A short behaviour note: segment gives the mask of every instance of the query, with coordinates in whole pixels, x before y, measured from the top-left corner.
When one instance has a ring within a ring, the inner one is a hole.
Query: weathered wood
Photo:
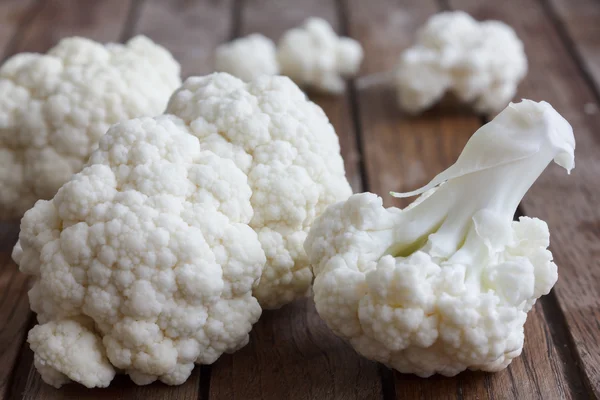
[[[193,75],[203,75],[213,71],[213,53],[216,46],[229,39],[232,28],[232,16],[233,0],[221,0],[217,1],[205,0],[147,0],[141,9],[139,19],[134,32],[146,35],[153,40],[169,49],[182,66],[182,74],[183,78]]]
[[[18,29],[20,27],[27,22],[27,20],[36,10],[34,6],[34,0],[5,0],[0,2],[0,59],[2,58],[7,48],[13,40]]]
[[[600,175],[600,146],[597,129],[600,124],[600,115],[585,115],[584,110],[585,104],[595,101],[594,95],[569,51],[568,46],[549,17],[547,10],[539,1],[506,0],[501,7],[473,0],[451,1],[452,6],[467,10],[477,18],[486,19],[491,18],[509,21],[523,41],[529,57],[530,73],[519,89],[519,97],[548,101],[572,124],[577,141],[576,166],[570,177],[561,168],[554,165],[547,169],[523,200],[522,207],[526,214],[542,218],[547,222],[552,233],[551,248],[559,268],[559,279],[555,291],[572,339],[576,351],[586,375],[585,383],[596,397],[600,396],[600,328],[600,277],[597,272],[600,265],[600,187],[597,180]]]
[[[312,300],[299,300],[276,311],[264,311],[260,321],[253,327],[250,344],[235,354],[224,356],[212,367],[210,387],[210,399],[360,399],[381,397],[381,385],[377,365],[358,356],[348,345],[331,333],[318,315]],[[335,1],[312,0],[302,2],[301,7],[295,0],[243,1],[240,18],[240,35],[258,32],[275,40],[286,30],[299,25],[308,17],[317,16],[327,19],[338,31],[340,26]],[[350,111],[350,101],[349,94],[340,97],[309,94],[310,98],[324,109],[339,135],[346,166],[347,175],[355,190],[360,190],[359,154],[356,148],[356,138]]]
[[[359,91],[359,105],[362,128],[368,189],[381,195],[387,205],[406,205],[407,201],[399,201],[387,195],[388,190],[407,191],[421,186],[455,161],[469,137],[480,125],[480,120],[466,111],[445,106],[438,106],[417,117],[405,117],[397,109],[393,90],[383,85],[378,85]],[[453,378],[434,377],[428,380],[400,374],[395,375],[395,391],[398,398],[463,398],[467,399],[486,398],[506,398],[533,399],[542,396],[549,398],[572,398],[566,372],[558,353],[552,337],[545,332],[546,321],[539,305],[530,313],[526,327],[526,345],[522,356],[514,361],[508,370],[495,374],[466,372]],[[350,32],[361,40],[366,49],[365,74],[372,74],[392,69],[400,52],[412,42],[417,28],[432,14],[441,10],[435,1],[404,1],[398,6],[396,2],[385,0],[362,2],[358,0],[349,0]]]
[[[597,0],[543,0],[547,7],[547,11],[550,15],[558,24],[559,33],[568,41],[568,47],[582,64],[583,69],[591,84],[595,86],[596,94],[596,102],[591,102],[592,105],[587,107],[587,113],[596,113],[600,112],[600,105],[595,103],[600,101],[598,97],[600,92],[600,4]]]

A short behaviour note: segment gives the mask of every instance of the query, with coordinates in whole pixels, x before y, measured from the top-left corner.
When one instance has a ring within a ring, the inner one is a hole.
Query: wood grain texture
[[[5,399],[9,390],[12,375],[11,371],[19,355],[23,340],[30,312],[26,293],[28,289],[27,280],[25,276],[19,272],[11,257],[12,248],[17,241],[18,233],[18,224],[0,224],[0,399]]]
[[[228,40],[231,34],[233,21],[232,16],[233,0],[146,0],[141,8],[138,22],[134,32],[146,35],[153,40],[169,49],[182,66],[182,77],[186,78],[191,75],[202,75],[213,72],[213,53],[216,46]]]
[[[407,191],[421,186],[455,161],[469,137],[480,125],[480,119],[450,103],[439,105],[417,117],[405,117],[397,108],[393,91],[384,85],[375,86],[360,91],[359,102],[368,189],[381,195],[387,205],[406,205],[408,201],[400,201],[387,195],[388,190]],[[571,388],[567,382],[567,373],[552,337],[546,330],[546,320],[539,304],[530,314],[526,326],[526,345],[522,356],[514,361],[509,369],[497,374],[466,372],[453,378],[435,377],[425,380],[413,376],[395,374],[395,391],[397,398],[444,399],[462,398],[466,399],[501,398],[536,399],[541,397],[563,399],[572,398]],[[435,1],[408,1],[396,2],[381,0],[365,3],[358,0],[347,0],[350,19],[350,30],[366,47],[365,74],[372,74],[391,69],[401,51],[412,43],[417,28],[431,15],[441,9]],[[397,40],[390,41],[391,34]]]
[[[572,342],[563,345],[574,344],[576,353],[585,372],[585,384],[595,397],[600,396],[600,276],[600,187],[597,180],[600,175],[600,142],[597,130],[600,125],[600,115],[585,115],[584,110],[585,104],[594,101],[594,93],[584,78],[564,39],[550,17],[547,8],[539,1],[506,0],[501,8],[494,3],[471,0],[450,1],[453,7],[464,9],[479,19],[499,19],[510,23],[524,42],[529,61],[531,71],[519,89],[517,97],[549,101],[573,126],[577,144],[575,169],[569,177],[560,167],[553,165],[547,169],[525,197],[522,203],[522,209],[527,215],[539,217],[547,222],[551,232],[551,249],[559,268],[559,280],[554,290],[558,298],[558,303],[567,322]],[[593,395],[584,392],[583,397]]]
[[[568,41],[568,47],[581,64],[590,84],[595,87],[596,95],[596,102],[600,101],[600,22],[600,2],[596,0],[543,0],[548,13],[556,20],[560,34],[565,36]],[[600,112],[598,104],[594,102],[589,108],[589,113]]]
[[[368,361],[360,357],[347,345],[330,332],[318,315],[312,300],[298,300],[276,311],[265,311],[251,333],[250,344],[235,354],[223,356],[212,368],[210,386],[210,399],[363,399],[378,398],[382,396],[377,364]],[[302,2],[301,7],[293,0],[243,1],[240,13],[240,35],[258,32],[275,40],[286,30],[299,25],[309,16],[319,16],[326,19],[339,31],[341,25],[335,2],[331,0],[310,0]],[[360,190],[361,185],[355,133],[350,112],[350,95],[336,97],[309,93],[310,98],[324,109],[339,135],[346,166],[347,175],[355,190]]]
[[[35,0],[4,0],[0,2],[0,59],[2,58],[7,48],[13,40],[19,28],[26,23],[28,18],[35,12]]]

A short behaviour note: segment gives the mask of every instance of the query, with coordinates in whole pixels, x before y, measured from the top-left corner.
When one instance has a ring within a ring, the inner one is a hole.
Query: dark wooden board
[[[311,299],[297,301],[278,310],[264,312],[260,320],[253,328],[250,344],[233,355],[225,355],[213,365],[211,373],[210,399],[341,399],[380,398],[382,389],[377,365],[360,357],[347,345],[330,332],[317,313]],[[288,29],[299,25],[309,16],[317,16],[326,19],[339,31],[342,23],[334,0],[306,0],[300,8],[295,0],[247,0],[240,3],[239,29],[236,33],[242,36],[255,32],[261,33],[275,41]],[[344,96],[328,96],[309,93],[309,97],[324,109],[339,135],[346,166],[347,175],[355,190],[360,190],[359,156],[350,107],[351,101],[349,92]]]
[[[392,198],[387,194],[390,190],[406,191],[418,188],[455,161],[469,137],[481,124],[480,118],[449,103],[439,105],[417,117],[406,116],[397,110],[394,91],[382,84],[362,89],[359,95],[359,104],[368,189],[382,196],[385,204],[405,206],[408,202]],[[463,398],[467,399],[486,398],[572,398],[571,389],[567,381],[567,372],[552,336],[545,331],[547,322],[541,308],[538,304],[530,314],[526,326],[526,342],[523,355],[514,361],[508,369],[500,373],[490,374],[466,372],[454,378],[435,377],[427,380],[395,373],[395,391],[398,398]],[[400,52],[411,44],[417,30],[429,16],[441,9],[435,1],[403,1],[377,0],[366,3],[359,0],[348,0],[351,32],[360,39],[367,50],[365,74],[373,74],[392,69]]]
[[[494,2],[482,2],[474,0],[451,1],[451,6],[466,10],[479,19],[497,19],[509,21],[523,41],[527,52],[531,71],[519,89],[518,97],[549,101],[573,126],[577,143],[576,156],[576,167],[569,177],[561,167],[553,165],[547,169],[525,197],[522,203],[522,209],[527,215],[539,217],[548,223],[551,233],[551,248],[559,269],[559,280],[554,290],[561,309],[553,311],[560,314],[561,310],[568,325],[571,340],[563,345],[572,345],[585,372],[584,382],[597,398],[600,394],[600,269],[600,181],[600,144],[598,130],[600,123],[600,115],[587,115],[584,111],[584,105],[595,100],[593,91],[584,78],[582,70],[568,49],[569,44],[553,22],[547,6],[539,1],[505,0],[502,7],[494,6]]]

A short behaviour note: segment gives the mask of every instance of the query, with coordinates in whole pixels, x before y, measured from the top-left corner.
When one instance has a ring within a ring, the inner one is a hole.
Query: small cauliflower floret
[[[247,174],[252,194],[251,203],[254,214],[249,224],[257,233],[267,258],[267,262],[259,284],[254,293],[263,308],[277,308],[307,294],[312,282],[312,272],[302,244],[313,221],[328,205],[348,198],[352,192],[346,178],[337,135],[322,109],[308,100],[302,91],[287,77],[275,76],[264,76],[247,84],[226,73],[216,73],[208,76],[189,78],[170,100],[167,111],[182,117],[203,147],[222,157],[233,160],[239,168]]]
[[[288,76],[299,85],[306,86],[325,92],[336,94],[345,91],[344,78],[352,78],[358,73],[363,57],[363,50],[359,42],[347,37],[338,37],[328,22],[320,18],[312,18],[306,20],[302,26],[287,31],[279,41],[277,55],[282,74]]]
[[[452,92],[460,101],[473,104],[476,111],[486,114],[497,113],[513,98],[519,83],[527,73],[527,62],[522,43],[511,27],[499,21],[490,21],[478,22],[462,11],[435,14],[418,33],[416,44],[402,53],[396,68],[395,81],[400,106],[408,112],[417,113],[427,109],[442,98],[446,92]]]
[[[39,199],[50,199],[73,174],[80,171],[102,136],[112,124],[134,117],[159,115],[164,109],[169,95],[180,85],[179,66],[168,51],[141,35],[130,40],[126,45],[114,44],[103,45],[87,39],[75,37],[63,40],[46,54],[21,53],[13,56],[0,67],[0,209],[0,220],[19,218]]]
[[[13,256],[21,271],[36,277],[29,295],[32,310],[37,313],[39,324],[31,330],[28,340],[35,355],[35,364],[45,381],[57,387],[71,379],[90,387],[108,385],[117,369],[126,373],[138,384],[147,384],[158,379],[170,385],[180,384],[187,379],[196,363],[212,363],[224,352],[233,352],[248,343],[248,333],[262,311],[252,292],[260,277],[266,258],[257,234],[248,224],[252,218],[251,191],[246,174],[231,161],[204,149],[185,121],[172,114],[153,118],[134,119],[113,126],[103,138],[86,167],[63,186],[51,201],[39,201],[22,218],[20,237]]]
[[[333,331],[350,342],[362,355],[404,372],[426,377],[436,373],[452,376],[466,369],[492,371],[502,370],[522,351],[527,313],[539,297],[550,292],[557,279],[557,269],[549,249],[549,232],[546,223],[536,218],[521,217],[518,222],[511,219],[525,193],[552,160],[569,171],[573,168],[575,143],[571,126],[548,103],[525,100],[507,108],[473,135],[455,164],[417,191],[396,195],[404,197],[423,194],[405,209],[383,208],[381,198],[371,193],[355,194],[346,201],[330,206],[314,223],[304,244],[315,274],[314,292],[317,311]]]
[[[276,53],[276,47],[272,40],[260,34],[252,34],[245,37],[234,40],[232,42],[223,44],[217,47],[215,54],[215,70],[228,73],[237,77],[245,81],[250,81],[263,75],[278,75],[279,69]]]

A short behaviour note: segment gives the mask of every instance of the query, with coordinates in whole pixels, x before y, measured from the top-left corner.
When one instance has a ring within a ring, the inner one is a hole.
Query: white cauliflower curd
[[[225,72],[237,77],[245,81],[250,81],[264,75],[277,75],[279,72],[279,66],[277,60],[275,43],[268,38],[260,34],[252,34],[245,37],[236,39],[231,42],[220,45],[216,50],[215,55],[215,67],[216,71]]]
[[[488,114],[497,112],[506,106],[516,93],[517,86],[527,73],[527,62],[522,43],[511,27],[499,21],[488,21],[478,22],[462,11],[438,13],[429,19],[425,26],[420,29],[415,45],[403,52],[396,67],[395,78],[399,104],[405,110],[412,113],[418,113],[428,108],[441,99],[446,92],[452,92],[461,101],[472,104],[476,111]]]
[[[320,107],[308,101],[302,92],[286,77],[263,77],[248,84],[224,72],[203,77],[190,77],[171,99],[166,114],[157,117],[132,119],[113,126],[103,138],[84,169],[65,183],[51,200],[40,200],[22,219],[20,236],[12,254],[21,271],[36,277],[29,295],[32,310],[38,314],[38,325],[30,331],[28,340],[34,353],[36,367],[45,381],[57,387],[72,379],[89,387],[108,385],[116,372],[125,372],[138,384],[147,384],[157,379],[171,385],[185,382],[196,363],[212,363],[224,352],[233,352],[247,343],[249,331],[262,312],[258,300],[266,307],[279,306],[307,293],[313,276],[302,246],[312,221],[328,205],[348,197],[352,192],[345,176],[337,136]]]
[[[32,207],[36,200],[52,198],[64,182],[81,169],[105,132],[114,123],[134,117],[159,114],[164,110],[168,97],[180,84],[179,65],[166,50],[145,37],[139,36],[130,40],[126,45],[114,44],[103,45],[87,39],[75,37],[63,40],[46,54],[21,53],[10,58],[0,68],[0,209],[0,219],[20,218],[26,210]]]
[[[550,292],[557,279],[557,268],[548,249],[550,233],[545,222],[535,218],[523,217],[513,222],[514,212],[525,193],[552,160],[569,171],[573,168],[575,142],[571,126],[548,103],[525,100],[517,104],[511,104],[492,121],[478,130],[470,139],[456,163],[419,190],[397,196],[423,195],[405,209],[383,208],[381,198],[371,193],[355,194],[346,201],[330,206],[314,223],[305,244],[315,274],[314,293],[317,311],[335,333],[348,341],[362,355],[404,372],[426,377],[436,373],[452,376],[466,369],[490,371],[500,371],[521,353],[524,341],[524,325],[528,312],[539,297]]]
[[[230,159],[248,176],[248,183],[252,191],[251,203],[254,213],[249,225],[256,231],[268,259],[259,284],[254,293],[263,308],[276,308],[308,293],[313,277],[303,244],[313,220],[329,205],[348,198],[352,192],[345,175],[338,137],[322,109],[308,100],[299,88],[286,77],[262,77],[248,84],[228,74],[220,73],[198,78],[189,78],[170,100],[167,110],[181,117],[190,127],[194,135],[200,139],[201,145],[222,157]]]
[[[328,22],[323,19],[314,17],[306,20],[302,26],[287,31],[279,41],[277,55],[282,74],[287,75],[299,85],[306,86],[325,92],[336,94],[345,91],[344,78],[350,78],[357,74],[363,58],[363,50],[359,42],[347,37],[338,37]]]
[[[154,118],[133,119],[116,125],[101,139],[99,149],[92,154],[88,165],[63,186],[52,200],[39,202],[22,219],[20,239],[12,254],[22,272],[35,276],[35,283],[29,294],[31,309],[37,313],[39,324],[30,331],[28,340],[35,355],[35,364],[45,382],[58,387],[70,379],[91,387],[108,387],[117,369],[126,372],[136,384],[147,384],[157,379],[169,384],[180,384],[188,378],[195,363],[212,363],[224,352],[232,352],[248,343],[248,333],[261,314],[261,308],[251,292],[259,278],[266,259],[257,235],[248,225],[253,215],[250,199],[252,193],[245,174],[231,161],[204,150],[190,127],[176,115],[165,115]]]

